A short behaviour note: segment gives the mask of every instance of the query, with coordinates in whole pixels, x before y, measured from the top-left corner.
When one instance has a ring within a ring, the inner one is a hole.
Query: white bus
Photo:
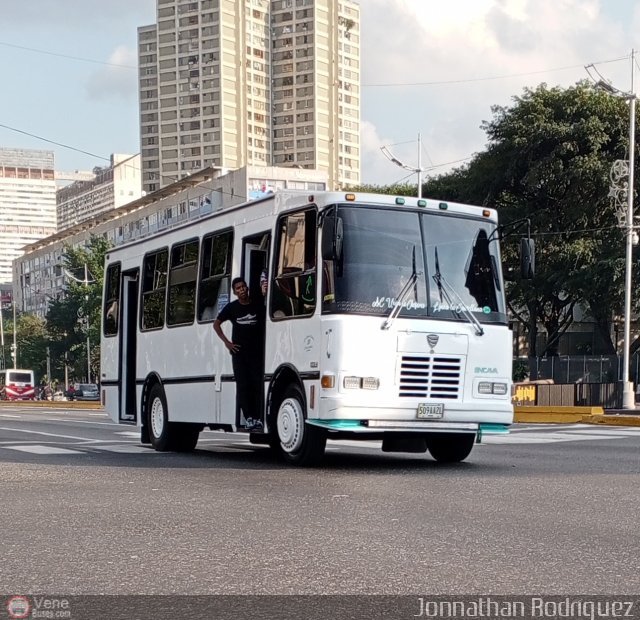
[[[0,400],[36,400],[36,389],[33,370],[19,369],[4,369],[0,371]]]
[[[250,433],[251,443],[267,443],[289,463],[308,465],[320,462],[328,439],[381,440],[383,452],[429,452],[437,461],[456,462],[465,459],[484,434],[507,432],[514,416],[511,401],[512,338],[508,326],[495,210],[416,198],[330,192],[309,194],[284,190],[269,197],[218,211],[203,218],[111,250],[106,257],[101,350],[101,400],[114,421],[139,427],[142,441],[159,450],[192,451],[202,429],[241,431],[230,354],[211,326],[220,309],[231,299],[231,278],[243,276],[254,296],[260,296],[260,276],[268,272],[262,401],[263,431]]]

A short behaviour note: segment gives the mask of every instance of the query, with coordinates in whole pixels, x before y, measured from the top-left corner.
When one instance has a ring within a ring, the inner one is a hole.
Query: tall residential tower
[[[138,28],[141,150],[144,191],[152,192],[209,165],[229,170],[246,166],[279,166],[317,169],[327,173],[330,188],[360,183],[360,7],[350,0],[157,0],[157,24]]]

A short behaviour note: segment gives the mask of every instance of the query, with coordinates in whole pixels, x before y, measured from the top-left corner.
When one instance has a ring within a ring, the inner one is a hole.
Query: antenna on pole
[[[418,198],[422,198],[422,172],[424,172],[421,163],[421,137],[419,132],[418,137],[418,166],[416,167],[410,166],[404,163],[392,154],[387,146],[380,147],[383,154],[393,163],[406,170],[417,173],[418,177],[417,182],[418,186],[417,191]]]

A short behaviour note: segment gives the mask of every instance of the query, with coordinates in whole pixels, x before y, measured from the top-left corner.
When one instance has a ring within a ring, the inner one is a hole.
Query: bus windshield
[[[499,249],[495,234],[495,223],[482,219],[442,213],[391,210],[383,208],[341,205],[337,211],[341,227],[340,253],[332,260],[325,260],[323,267],[323,313],[349,313],[387,316],[400,303],[399,316],[465,320],[464,313],[472,313],[478,321],[486,323],[506,323],[506,311],[500,267]],[[334,234],[334,230],[324,230],[322,234]]]

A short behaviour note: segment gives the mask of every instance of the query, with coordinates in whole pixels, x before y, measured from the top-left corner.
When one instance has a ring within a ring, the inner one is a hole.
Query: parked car
[[[73,398],[79,401],[99,401],[99,392],[97,384],[79,384],[74,393]]]

